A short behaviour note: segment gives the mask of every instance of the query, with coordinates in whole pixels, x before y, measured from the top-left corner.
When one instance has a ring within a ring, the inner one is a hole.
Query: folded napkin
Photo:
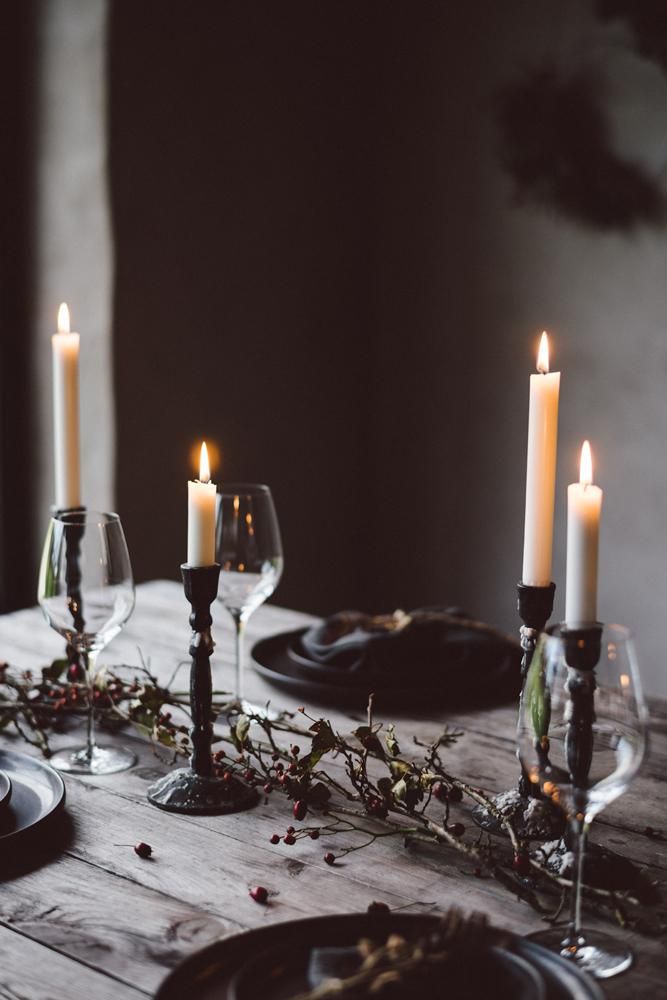
[[[351,683],[361,681],[377,683],[379,687],[406,687],[418,682],[422,687],[439,687],[444,681],[453,697],[481,692],[480,681],[484,686],[482,693],[494,696],[516,694],[520,680],[520,645],[515,639],[485,623],[473,620],[458,608],[422,608],[409,612],[397,611],[392,614],[372,616],[356,611],[344,611],[333,615],[307,630],[300,639],[300,652],[310,663],[348,677]]]

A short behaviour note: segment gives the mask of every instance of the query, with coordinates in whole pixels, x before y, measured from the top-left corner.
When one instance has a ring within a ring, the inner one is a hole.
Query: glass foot
[[[581,969],[596,978],[609,978],[628,970],[633,962],[633,952],[621,941],[610,934],[583,931],[576,946],[567,944],[567,928],[561,926],[527,935],[529,940],[539,944],[573,962]]]
[[[79,748],[67,748],[56,753],[49,759],[49,763],[55,768],[62,772],[77,774],[111,774],[129,769],[137,763],[137,757],[133,752],[123,747],[103,746],[95,746],[91,749],[87,747]]]

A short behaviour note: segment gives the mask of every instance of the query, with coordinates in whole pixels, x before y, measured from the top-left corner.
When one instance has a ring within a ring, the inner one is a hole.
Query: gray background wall
[[[524,0],[471,3],[257,4],[145,2],[109,5],[106,139],[115,263],[112,340],[116,410],[116,502],[126,524],[138,577],[175,576],[185,549],[185,487],[193,442],[205,434],[223,449],[218,479],[261,479],[273,486],[283,529],[287,569],[276,600],[321,614],[351,604],[374,610],[453,602],[508,628],[515,628],[514,589],[521,565],[528,385],[540,329],[552,331],[553,361],[562,374],[555,566],[558,616],[563,611],[566,485],[575,479],[581,439],[592,439],[597,481],[605,490],[601,552],[601,617],[625,621],[637,631],[648,690],[667,695],[661,624],[667,581],[664,534],[667,341],[665,336],[667,231],[660,217],[667,149],[667,77],[655,53],[641,48],[628,20],[600,16],[621,2],[537,4]],[[572,114],[545,131],[544,91],[531,85],[519,134],[553,150],[554,173],[587,189],[589,215],[521,193],[503,163],[499,110],[505,90],[547,68],[561,82],[594,76],[602,89],[597,102],[608,132],[597,133],[575,100]],[[611,209],[590,220],[599,195]],[[574,168],[564,153],[580,144]]]

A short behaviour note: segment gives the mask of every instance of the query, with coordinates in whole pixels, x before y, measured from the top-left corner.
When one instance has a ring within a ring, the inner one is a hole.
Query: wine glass
[[[133,752],[121,746],[99,746],[95,739],[94,696],[95,692],[95,664],[98,654],[120,631],[134,609],[135,595],[131,565],[122,526],[117,514],[83,510],[55,514],[50,521],[44,545],[39,577],[38,600],[47,621],[79,654],[85,669],[88,688],[87,741],[85,747],[65,749],[53,755],[49,762],[61,771],[83,774],[108,774],[127,769],[137,761]]]
[[[281,577],[283,569],[282,546],[278,521],[270,489],[267,485],[239,483],[226,485],[217,495],[216,557],[221,566],[218,593],[218,599],[231,614],[235,627],[235,652],[236,656],[235,697],[245,711],[259,712],[257,708],[243,701],[243,633],[248,618],[274,591]]]
[[[575,852],[569,923],[530,935],[532,939],[576,962],[578,966],[600,979],[614,976],[631,966],[633,955],[624,942],[609,934],[584,931],[581,927],[581,889],[587,836],[591,822],[600,811],[625,792],[639,768],[647,747],[648,715],[642,693],[634,643],[627,629],[614,625],[578,625],[573,627],[559,626],[540,639],[525,680],[518,728],[519,755],[530,780],[566,812]]]

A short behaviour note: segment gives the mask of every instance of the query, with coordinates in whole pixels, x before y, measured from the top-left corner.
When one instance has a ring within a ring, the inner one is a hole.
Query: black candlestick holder
[[[233,776],[228,781],[214,774],[211,747],[213,730],[212,687],[210,660],[214,647],[211,631],[212,620],[210,608],[217,595],[220,564],[198,567],[183,564],[181,570],[186,598],[193,609],[189,619],[193,631],[189,649],[191,660],[190,688],[192,753],[189,767],[180,768],[166,775],[149,787],[146,797],[157,807],[169,811],[196,814],[232,813],[244,810],[256,804],[259,797],[256,791]]]
[[[562,638],[565,648],[565,659],[570,671],[568,679],[568,689],[571,705],[565,736],[565,754],[573,788],[587,788],[593,751],[594,696],[597,684],[595,670],[600,660],[602,628],[601,624],[593,623],[574,627],[557,626],[552,632]]]
[[[472,811],[473,820],[487,833],[504,834],[503,817],[513,816],[516,832],[521,839],[532,840],[558,840],[565,830],[565,815],[529,781],[522,765],[517,787],[494,796],[492,800],[495,808],[493,813],[484,807],[476,806]],[[521,583],[517,585],[517,609],[523,624],[520,629],[520,640],[523,653],[521,664],[522,698],[524,683],[539,637],[552,613],[555,591],[555,583],[543,587],[531,586]]]
[[[60,518],[66,526],[65,535],[65,574],[68,604],[72,617],[74,633],[82,634],[85,628],[84,610],[81,589],[80,545],[84,530],[83,524],[77,522],[76,515],[86,513],[85,505],[71,508],[51,508],[52,517]],[[69,666],[75,668],[77,675],[76,680],[82,680],[86,675],[86,667],[82,655],[72,643],[68,642],[66,646],[66,656]]]

